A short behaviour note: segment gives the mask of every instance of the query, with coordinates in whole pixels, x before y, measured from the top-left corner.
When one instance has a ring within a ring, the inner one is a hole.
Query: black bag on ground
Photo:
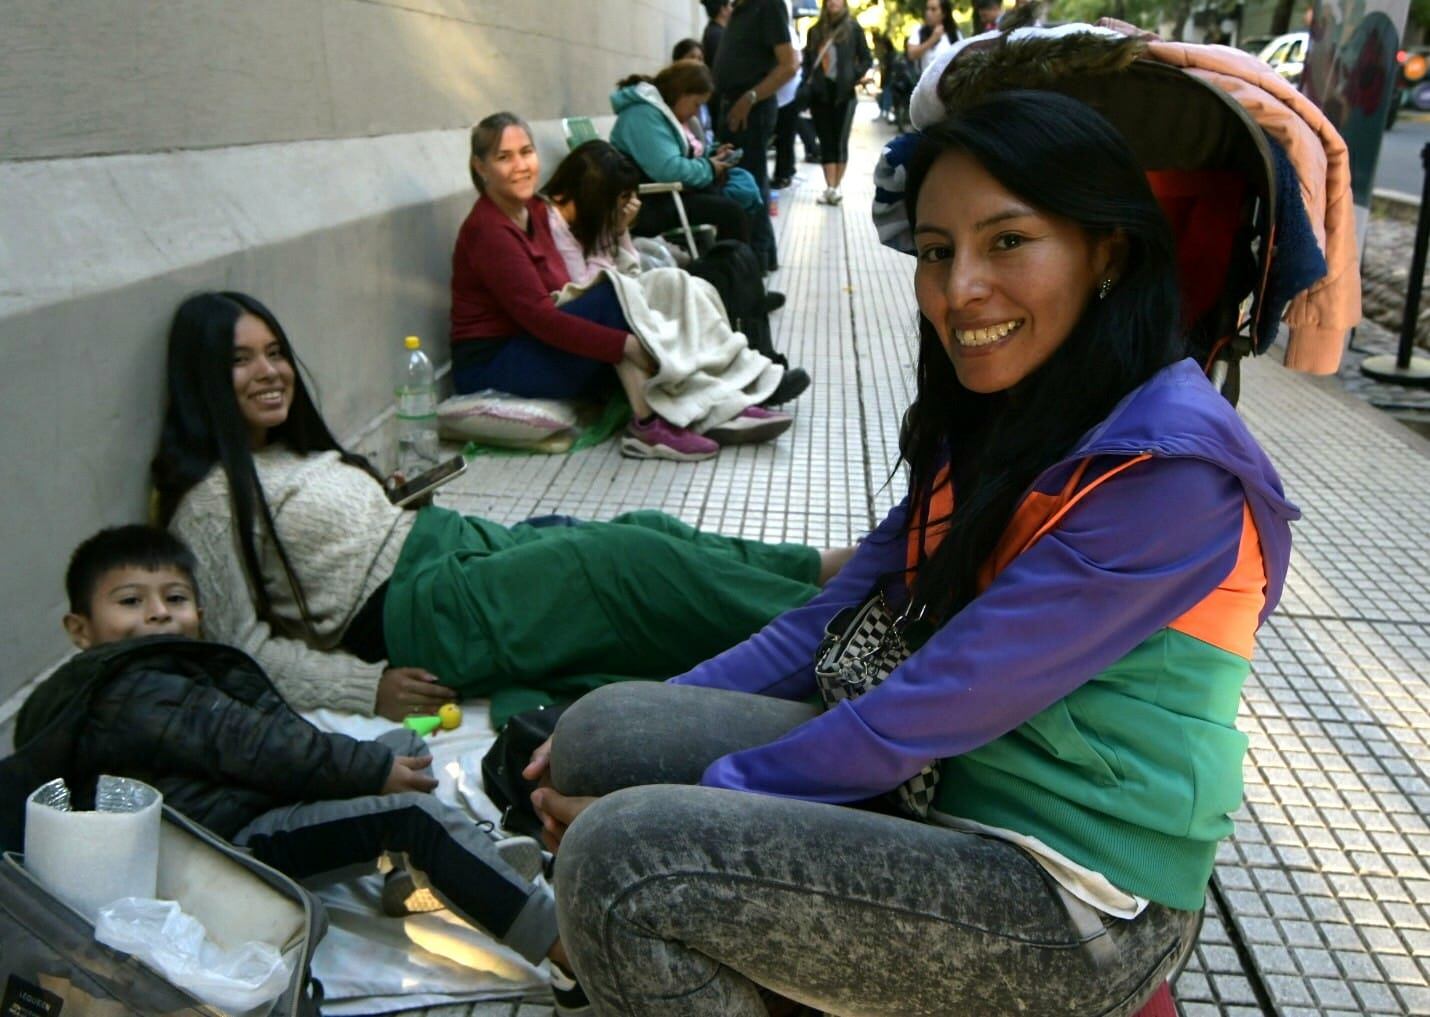
[[[481,769],[484,790],[495,806],[502,812],[501,827],[511,833],[539,838],[542,828],[529,799],[537,784],[522,777],[521,772],[530,760],[533,751],[551,736],[561,715],[568,704],[537,708],[513,715],[499,733],[497,739],[482,760]]]
[[[745,335],[750,348],[782,366],[788,367],[788,359],[775,351],[766,306],[766,295],[762,280],[763,271],[758,257],[750,246],[738,240],[728,240],[715,243],[709,251],[688,266],[687,272],[711,283],[718,292],[733,327]]]

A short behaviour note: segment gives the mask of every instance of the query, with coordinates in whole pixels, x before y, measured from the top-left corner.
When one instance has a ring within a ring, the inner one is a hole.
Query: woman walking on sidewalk
[[[857,102],[856,89],[873,64],[862,28],[848,10],[847,0],[824,0],[819,19],[810,30],[804,51],[803,78],[808,83],[811,115],[819,141],[826,187],[819,200],[821,204],[838,205],[842,199],[840,188],[847,164],[849,135]]]

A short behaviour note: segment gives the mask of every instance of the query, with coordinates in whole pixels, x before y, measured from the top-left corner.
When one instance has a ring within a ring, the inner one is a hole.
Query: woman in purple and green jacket
[[[1295,511],[1257,442],[1181,348],[1172,235],[1125,141],[1091,108],[1052,93],[1004,92],[928,130],[906,176],[921,328],[917,397],[901,436],[911,491],[818,597],[668,685],[603,688],[572,707],[527,771],[549,778],[533,798],[559,848],[556,883],[563,940],[597,1014],[763,1015],[762,988],[834,1013],[932,1015],[1001,1013],[1122,1015],[1134,1012],[1193,946],[1217,843],[1231,832],[1246,741],[1234,726],[1255,632],[1281,596]],[[826,710],[808,705],[816,688],[812,663],[831,618],[882,594],[914,650],[879,686]],[[939,778],[923,822],[892,813],[881,798],[932,764]]]

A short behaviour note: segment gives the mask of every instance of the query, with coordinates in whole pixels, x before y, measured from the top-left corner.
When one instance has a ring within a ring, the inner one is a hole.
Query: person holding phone
[[[779,265],[767,203],[754,176],[738,165],[746,153],[727,143],[699,155],[685,125],[712,96],[714,85],[709,68],[694,60],[674,62],[652,77],[633,75],[622,80],[610,100],[617,118],[610,137],[611,143],[634,160],[646,180],[654,182],[678,182],[683,185],[682,198],[690,222],[715,225],[719,240],[736,239],[750,244],[768,272]],[[672,197],[652,194],[632,226],[637,235],[657,235],[680,224]]]
[[[272,312],[255,298],[238,292],[205,292],[184,300],[175,313],[168,337],[168,404],[152,469],[162,523],[194,550],[205,589],[208,636],[252,655],[294,709],[330,708],[396,719],[434,709],[459,695],[498,696],[519,688],[527,700],[553,694],[567,698],[617,677],[662,678],[681,671],[750,635],[778,613],[807,601],[843,558],[794,544],[772,545],[703,533],[659,512],[631,512],[601,524],[558,518],[507,527],[432,505],[414,512],[393,506],[373,466],[337,443],[309,394],[288,337]]]

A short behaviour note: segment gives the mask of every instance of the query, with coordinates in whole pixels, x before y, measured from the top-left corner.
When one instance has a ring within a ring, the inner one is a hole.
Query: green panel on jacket
[[[1162,629],[1077,690],[1002,737],[966,755],[943,761],[937,808],[940,812],[1026,833],[1107,878],[1122,889],[1179,908],[1200,908],[1218,840],[1232,831],[1229,814],[1241,806],[1242,764],[1248,739],[1234,727],[1241,686],[1249,672],[1249,661],[1172,629]]]

